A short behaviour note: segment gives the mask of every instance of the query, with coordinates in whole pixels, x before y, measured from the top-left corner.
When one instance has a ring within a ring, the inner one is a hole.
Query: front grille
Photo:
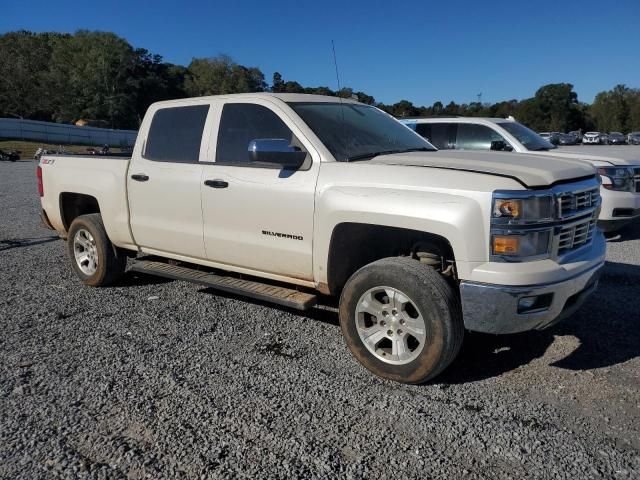
[[[557,218],[561,221],[554,231],[557,244],[556,254],[561,255],[590,243],[596,230],[596,225],[600,202],[600,188],[598,184],[578,190],[561,191],[556,194],[557,208]]]
[[[600,197],[599,187],[589,189],[580,191],[574,191],[564,192],[558,195],[558,216],[562,219],[579,215],[596,206]]]
[[[562,226],[558,235],[559,239],[558,248],[558,253],[564,253],[568,251],[579,247],[589,243],[593,236],[596,226],[596,218],[590,217],[576,224],[566,226]]]

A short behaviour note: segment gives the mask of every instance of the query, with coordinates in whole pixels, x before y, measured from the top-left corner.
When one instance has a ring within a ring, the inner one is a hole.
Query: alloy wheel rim
[[[73,240],[73,246],[74,254],[77,266],[85,275],[90,276],[96,273],[98,266],[98,255],[95,240],[89,231],[85,229],[79,229],[76,233]]]
[[[398,365],[409,363],[417,358],[423,350],[426,340],[426,326],[423,316],[413,300],[401,291],[391,287],[382,286],[369,289],[360,298],[356,306],[355,317],[357,331],[362,342],[370,353],[382,362]]]

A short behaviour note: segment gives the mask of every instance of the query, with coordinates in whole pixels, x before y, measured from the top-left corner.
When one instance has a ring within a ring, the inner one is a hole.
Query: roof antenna
[[[343,101],[341,95],[341,88],[337,61],[334,41],[331,39],[334,62],[335,69],[338,88],[338,96],[340,104],[341,109],[342,125],[342,132],[345,133],[345,122]],[[349,156],[347,139],[345,138],[343,139],[345,147],[346,158],[339,161],[348,161]]]

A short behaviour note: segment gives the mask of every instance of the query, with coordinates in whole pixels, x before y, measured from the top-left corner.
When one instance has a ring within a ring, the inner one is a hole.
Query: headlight
[[[551,230],[530,232],[496,233],[492,234],[492,255],[517,259],[543,256],[549,253],[550,247]]]
[[[544,258],[550,256],[552,233],[552,228],[549,224],[554,219],[554,197],[550,192],[516,191],[496,191],[493,195],[491,217],[490,254],[495,261],[509,261],[513,262]]]
[[[632,169],[621,167],[602,167],[597,169],[598,174],[601,176],[602,182],[602,186],[607,189],[617,191],[634,191],[634,172]]]
[[[492,218],[502,220],[496,223],[527,223],[544,221],[552,218],[553,214],[553,200],[551,195],[536,196],[525,198],[508,198],[508,193],[495,192],[493,201]]]

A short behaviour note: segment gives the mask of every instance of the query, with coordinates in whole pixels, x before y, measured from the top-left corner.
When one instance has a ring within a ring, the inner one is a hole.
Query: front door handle
[[[132,176],[131,174],[131,179],[141,182],[144,182],[149,180],[149,176],[148,176],[145,174],[133,174]]]
[[[230,185],[226,181],[219,179],[214,179],[212,180],[205,180],[204,184],[207,186],[214,188],[226,188]]]

